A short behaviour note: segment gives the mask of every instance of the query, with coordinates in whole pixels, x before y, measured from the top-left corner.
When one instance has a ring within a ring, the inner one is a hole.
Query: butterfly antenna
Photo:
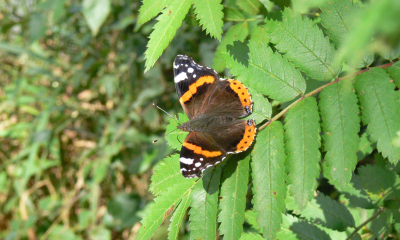
[[[157,108],[165,113],[169,116],[177,121],[181,124],[182,124],[178,119],[167,112],[163,109],[159,107],[159,106],[154,103],[153,102],[153,106],[157,107]],[[164,138],[175,131],[178,129],[176,129],[172,131],[167,134],[167,135],[164,132],[163,136],[158,139],[154,140],[153,143],[155,143],[159,140]]]
[[[153,102],[153,106],[157,107],[158,109],[162,111],[168,115],[172,118],[179,122],[181,124],[182,124],[178,119],[167,112],[163,109],[159,107],[159,106],[154,103]]]

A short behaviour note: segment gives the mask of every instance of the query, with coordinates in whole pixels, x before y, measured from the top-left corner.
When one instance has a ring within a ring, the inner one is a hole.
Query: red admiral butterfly
[[[190,120],[177,127],[189,133],[184,142],[181,150],[180,161],[181,172],[185,178],[199,177],[206,168],[213,166],[224,160],[227,154],[235,154],[244,151],[249,148],[255,139],[256,131],[256,126],[254,120],[243,120],[239,119],[252,114],[253,102],[247,88],[240,82],[236,80],[220,78],[215,70],[197,64],[192,58],[182,55],[178,55],[173,62],[175,87],[181,104],[186,114]]]

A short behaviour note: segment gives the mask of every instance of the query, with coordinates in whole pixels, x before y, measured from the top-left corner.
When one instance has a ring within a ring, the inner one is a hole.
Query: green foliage
[[[320,138],[319,134],[320,130],[319,121],[319,117],[316,100],[312,97],[300,101],[294,108],[290,109],[285,120],[285,129],[286,151],[288,155],[285,163],[288,174],[288,181],[290,193],[294,197],[299,208],[302,209],[306,207],[308,201],[312,199],[315,189],[316,191],[317,183],[316,178],[318,178],[319,172],[320,150],[319,152],[320,142]]]
[[[357,97],[353,90],[353,85],[351,81],[342,81],[325,88],[321,91],[319,104],[323,125],[322,125],[324,145],[324,149],[326,152],[323,168],[324,174],[334,185],[341,189],[349,183],[353,172],[357,163],[357,158],[356,153],[359,147],[359,140],[358,133],[360,129],[359,123],[360,119],[358,115],[359,109],[357,103]]]
[[[218,200],[220,179],[221,175],[221,169],[222,168],[218,167],[206,173],[199,181],[196,185],[191,196],[192,197],[190,206],[191,208],[189,212],[190,216],[190,238],[195,239],[216,239],[217,222]]]
[[[255,146],[253,158],[251,163],[253,171],[252,172],[254,197],[253,198],[254,210],[257,215],[257,221],[266,238],[273,239],[281,226],[282,220],[282,216],[285,212],[285,199],[287,190],[285,182],[286,178],[285,167],[284,165],[285,161],[283,138],[283,125],[279,122],[275,122],[268,126],[265,131],[260,132],[257,138],[258,140]]]
[[[220,211],[218,218],[221,223],[219,230],[220,234],[229,239],[238,239],[243,231],[243,224],[245,217],[245,213],[247,188],[249,177],[249,170],[250,154],[242,160],[237,162],[238,165],[234,164],[235,160],[239,160],[243,159],[242,154],[230,160],[230,164],[225,167],[222,177],[221,193],[220,194],[221,199],[219,203]]]
[[[154,30],[149,37],[150,39],[147,45],[147,49],[145,53],[146,65],[146,72],[154,65],[156,61],[161,55],[172,39],[175,34],[177,30],[180,26],[192,3],[192,0],[175,0],[163,10],[161,15],[157,19],[158,21],[154,27]]]
[[[278,53],[274,53],[268,46],[263,43],[258,43],[251,40],[247,46],[239,42],[234,45],[227,60],[227,66],[231,69],[231,73],[248,86],[270,97],[279,101],[286,101],[294,99],[297,96],[304,93],[306,85],[299,71]],[[253,79],[258,79],[258,81],[254,81]]]
[[[30,1],[28,5],[5,1],[0,4],[0,239],[220,239],[383,239],[398,237],[400,230],[400,64],[400,2],[395,0],[365,1],[339,0],[229,0],[93,1],[44,0]],[[246,152],[228,157],[218,166],[208,169],[200,179],[185,179],[180,172],[179,150],[188,133],[177,129],[180,124],[189,120],[180,107],[174,87],[172,62],[177,54],[189,55],[202,65],[215,68],[222,77],[236,77],[248,87],[254,101],[253,114],[246,118],[256,120],[258,132],[252,147]],[[174,120],[153,106],[153,102],[180,120]]]
[[[384,157],[388,157],[389,161],[396,164],[400,158],[400,148],[393,146],[392,142],[396,136],[396,132],[400,129],[400,104],[398,100],[399,96],[394,90],[395,86],[390,80],[390,78],[384,70],[380,69],[372,69],[356,77],[355,81],[355,85],[361,105],[361,114],[364,125],[368,125],[367,131],[370,136],[372,141],[377,142],[377,149],[381,152]]]
[[[199,21],[201,26],[205,29],[207,33],[219,40],[221,39],[223,23],[222,19],[223,17],[223,7],[220,0],[192,0],[195,8],[196,16]]]
[[[334,52],[334,48],[330,43],[328,38],[324,37],[322,30],[317,27],[311,20],[306,18],[302,19],[301,15],[294,13],[288,8],[283,11],[282,22],[270,20],[266,21],[267,25],[267,30],[270,34],[271,40],[280,52],[285,53],[285,57],[308,76],[317,80],[324,81],[329,80],[337,76],[340,69],[339,67],[332,66]]]

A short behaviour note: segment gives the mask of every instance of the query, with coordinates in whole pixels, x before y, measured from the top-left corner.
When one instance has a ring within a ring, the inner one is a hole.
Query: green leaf
[[[277,46],[275,46],[281,53],[285,53],[285,57],[308,76],[317,80],[324,81],[337,77],[340,68],[331,66],[334,53],[334,48],[330,43],[328,38],[324,37],[323,32],[310,19],[306,18],[302,19],[301,15],[292,12],[290,9],[286,8],[283,13],[282,22],[270,20],[265,22],[267,23],[266,30],[270,33],[271,41]]]
[[[309,12],[311,8],[316,8],[318,5],[323,4],[329,0],[292,0],[292,8],[294,11],[304,14],[310,13]]]
[[[139,9],[138,24],[143,24],[147,22],[160,13],[163,9],[165,7],[170,4],[174,0],[143,0],[143,3]]]
[[[190,203],[190,194],[187,194],[181,201],[180,203],[174,212],[171,218],[170,222],[171,222],[168,229],[169,233],[168,234],[168,239],[170,240],[174,239],[178,239],[179,231],[181,225],[183,221],[183,219],[188,208]]]
[[[390,231],[392,220],[392,215],[391,211],[386,210],[382,213],[376,218],[371,222],[370,228],[369,228],[376,238],[377,239],[387,239],[388,234],[392,231]]]
[[[388,73],[393,80],[397,88],[400,88],[400,61],[398,61],[388,68],[386,68],[387,73]]]
[[[245,154],[236,155],[229,159],[229,163],[225,165],[223,173],[219,207],[220,211],[218,218],[218,222],[220,222],[219,233],[227,239],[239,239],[243,230],[243,223],[245,218],[246,198],[248,187],[250,154],[245,158]]]
[[[261,4],[258,0],[236,0],[236,4],[246,13],[251,14],[249,15],[254,15],[258,13],[260,8]]]
[[[191,208],[189,212],[190,218],[190,223],[189,227],[190,231],[190,239],[216,239],[216,236],[218,201],[219,188],[221,172],[221,168],[218,167],[206,173],[198,182],[192,192],[191,198],[192,198],[190,206]]]
[[[400,158],[400,148],[393,146],[392,143],[396,136],[396,132],[400,130],[400,104],[398,100],[399,96],[394,90],[395,86],[390,80],[389,75],[382,69],[378,68],[374,68],[355,77],[355,86],[360,100],[363,124],[367,125],[368,123],[367,131],[373,142],[377,142],[377,149],[383,156],[388,158],[391,163],[397,163]]]
[[[354,23],[354,15],[359,9],[358,4],[353,5],[353,1],[349,0],[333,0],[331,1],[327,1],[320,6],[321,12],[321,20],[322,26],[326,27],[326,33],[337,47],[341,46],[348,36],[353,27]],[[364,57],[358,65],[357,63],[357,67],[363,67],[371,64],[374,58],[373,53],[366,53]]]
[[[372,151],[376,149],[376,144],[371,143],[371,142],[367,133],[365,132],[361,135],[360,140],[357,155],[358,162],[359,161],[363,160],[366,156],[372,153]]]
[[[353,182],[357,181],[361,181],[358,179],[360,179],[358,175],[353,174],[352,182],[351,182],[341,190],[342,194],[343,197],[348,200],[348,204],[346,204],[347,206],[355,208],[358,207],[368,209],[375,208],[374,204],[368,196],[368,194],[363,190],[365,189],[358,189],[354,186],[357,185]]]
[[[46,29],[46,15],[42,13],[35,13],[31,15],[29,23],[29,35],[30,41],[31,43],[36,41],[45,35]]]
[[[353,5],[353,1],[349,0],[332,0],[320,6],[321,12],[321,23],[326,29],[327,34],[336,46],[340,46],[344,41],[352,27],[354,23],[352,18],[352,14],[359,9],[358,4]]]
[[[176,206],[182,198],[189,194],[191,190],[195,184],[195,180],[191,179],[184,179],[184,181],[181,181],[176,184],[172,186],[163,194],[155,199],[155,201],[149,208],[145,215],[144,219],[141,221],[142,225],[138,232],[136,239],[150,239],[159,226],[170,213],[172,213]]]
[[[245,219],[247,223],[251,225],[251,227],[258,231],[260,233],[262,233],[263,232],[258,223],[256,217],[257,219],[257,213],[251,210],[247,210],[245,213]]]
[[[181,25],[184,18],[189,10],[191,6],[192,2],[191,0],[174,0],[168,7],[163,10],[161,15],[157,18],[158,22],[155,24],[154,29],[150,36],[150,39],[147,45],[147,49],[145,53],[145,57],[146,61],[145,66],[145,73],[152,67],[173,38],[177,30]]]
[[[149,189],[150,192],[157,196],[161,194],[169,188],[169,187],[186,180],[182,175],[180,171],[180,167],[179,154],[175,154],[168,157],[161,161],[154,170],[154,173],[151,178],[151,183]]]
[[[199,21],[201,26],[211,36],[219,40],[221,39],[222,34],[223,20],[222,22],[223,14],[223,5],[221,4],[221,0],[192,0],[195,8],[196,17]]]
[[[285,182],[286,178],[285,167],[284,163],[285,159],[283,133],[283,127],[281,122],[275,121],[264,130],[258,133],[257,140],[253,153],[253,158],[251,164],[252,168],[253,190],[254,195],[252,202],[254,205],[254,210],[257,214],[257,221],[264,234],[265,239],[274,239],[281,226],[282,220],[282,214],[285,213],[285,199],[287,190]]]
[[[287,123],[284,125],[285,129],[286,151],[288,155],[286,163],[286,170],[288,173],[288,179],[290,194],[295,197],[296,202],[300,210],[306,207],[308,201],[312,199],[315,190],[317,186],[316,178],[318,178],[320,170],[319,162],[321,157],[319,149],[320,145],[320,137],[319,116],[315,98],[311,97],[299,102],[292,108],[288,111],[285,121]]]
[[[225,63],[226,61],[224,57],[227,53],[226,45],[231,44],[235,41],[244,41],[247,36],[248,36],[249,32],[248,24],[245,20],[245,22],[238,24],[234,25],[228,29],[228,30],[225,34],[221,42],[218,46],[216,50],[215,56],[213,62],[212,68],[218,72],[222,72],[225,68]]]
[[[179,122],[176,120],[172,118],[170,119],[169,123],[166,128],[165,135],[165,139],[170,147],[179,151],[181,150],[182,144],[188,134],[187,132],[183,132],[182,130],[177,129],[177,126],[182,125],[180,124],[189,121],[188,117],[184,114],[180,113],[178,113],[178,117]]]
[[[281,230],[278,233],[276,239],[288,240],[295,239],[307,239],[323,240],[327,239],[328,240],[332,240],[327,233],[315,226],[290,215],[283,215],[283,222]]]
[[[96,36],[102,24],[103,24],[111,10],[111,4],[110,0],[84,0],[82,6],[82,12],[88,24],[93,36]]]
[[[264,6],[268,11],[269,12],[273,11],[274,4],[275,3],[270,0],[259,0]]]
[[[372,194],[376,196],[381,200],[395,198],[400,199],[400,178],[395,172],[382,168],[378,166],[366,165],[368,166],[363,166],[358,169],[358,172],[362,186],[370,195]]]
[[[300,215],[309,221],[314,223],[319,224],[328,228],[340,231],[345,231],[347,227],[355,227],[355,222],[352,215],[347,208],[343,205],[334,200],[329,197],[319,193],[319,195],[309,203],[305,209],[300,212]]]
[[[264,239],[261,235],[254,233],[250,233],[252,232],[246,233],[244,231],[240,237],[240,240],[264,240]]]
[[[331,184],[335,185],[340,190],[349,183],[353,172],[357,163],[357,153],[359,145],[359,138],[358,133],[360,129],[360,119],[358,115],[359,108],[357,104],[358,102],[357,96],[353,90],[353,85],[350,80],[341,81],[323,89],[320,94],[320,100],[319,104],[323,125],[322,123],[324,146],[324,151],[327,152],[324,158],[323,170],[325,177],[327,177]]]
[[[272,111],[272,107],[267,98],[266,98],[261,94],[257,92],[250,88],[248,88],[249,91],[252,97],[254,104],[253,108],[253,112],[249,118],[254,119],[256,123],[261,123],[261,122],[271,118]]]
[[[251,88],[255,89],[259,92],[279,101],[288,101],[293,99],[297,96],[304,93],[306,86],[305,81],[300,72],[284,58],[278,53],[273,53],[270,47],[261,43],[250,41],[248,45],[236,41],[234,47],[228,46],[230,54],[227,59],[227,65],[231,70],[232,75],[238,76],[238,79]]]

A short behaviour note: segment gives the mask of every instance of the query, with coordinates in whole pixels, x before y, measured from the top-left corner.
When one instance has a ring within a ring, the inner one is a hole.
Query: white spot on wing
[[[182,72],[176,76],[175,76],[174,80],[176,84],[177,83],[179,82],[187,79],[187,75],[186,72]]]
[[[194,69],[190,67],[189,69],[188,67],[188,71],[187,69],[188,73],[193,73]]]
[[[194,159],[187,158],[181,157],[180,160],[180,162],[185,164],[189,165],[193,164]]]
[[[196,78],[196,74],[193,74],[193,78]]]
[[[200,164],[202,163],[199,162],[195,163],[196,168],[197,167],[200,167],[202,165]]]
[[[200,161],[203,161],[205,159],[201,158],[200,157]]]

